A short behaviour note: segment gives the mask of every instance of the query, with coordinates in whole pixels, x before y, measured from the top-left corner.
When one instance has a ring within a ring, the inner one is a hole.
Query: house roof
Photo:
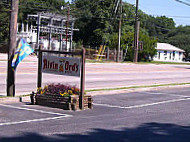
[[[157,45],[156,49],[158,50],[171,51],[185,52],[185,51],[170,44],[166,43],[157,43]]]

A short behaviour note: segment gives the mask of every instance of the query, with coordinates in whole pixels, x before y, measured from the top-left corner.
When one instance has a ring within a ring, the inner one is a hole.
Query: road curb
[[[30,102],[30,97],[28,96],[23,96],[25,97],[6,97],[0,98],[0,104],[13,103],[17,103],[21,101],[23,102]],[[21,98],[21,100],[19,99]]]
[[[149,91],[160,90],[164,90],[174,88],[185,88],[190,87],[190,84],[186,84],[188,85],[174,85],[164,86],[150,87],[134,88],[127,89],[115,90],[109,90],[109,91],[107,90],[101,91],[87,92],[87,95],[97,96],[100,95],[111,95],[116,94],[129,93],[134,92]]]

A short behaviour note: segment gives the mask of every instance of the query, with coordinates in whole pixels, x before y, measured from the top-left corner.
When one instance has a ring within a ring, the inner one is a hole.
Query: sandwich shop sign
[[[80,78],[80,71],[81,67],[80,58],[63,57],[51,56],[43,56],[42,59],[42,72],[47,73],[62,75],[73,76],[79,76]]]

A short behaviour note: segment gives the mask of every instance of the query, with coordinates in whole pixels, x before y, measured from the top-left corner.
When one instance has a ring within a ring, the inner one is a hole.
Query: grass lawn
[[[131,89],[140,88],[146,88],[159,87],[174,86],[189,85],[190,85],[190,83],[172,83],[170,84],[160,84],[150,85],[138,86],[124,87],[114,88],[110,88],[96,89],[91,89],[85,91],[87,92],[91,92],[100,91],[104,91],[119,90]]]
[[[138,64],[169,64],[184,65],[190,65],[190,62],[166,62],[156,61],[152,61],[150,62],[138,62]],[[98,61],[98,60],[86,59],[86,62],[89,63],[115,63],[117,62],[104,60]],[[122,63],[134,63],[130,61],[125,61],[123,62],[119,62]]]
[[[160,64],[173,64],[186,65],[190,65],[190,62],[166,62],[156,61],[153,61],[149,62],[144,62],[147,63]]]

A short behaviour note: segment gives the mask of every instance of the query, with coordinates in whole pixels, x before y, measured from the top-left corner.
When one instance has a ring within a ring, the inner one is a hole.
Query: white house
[[[157,43],[157,47],[155,47],[157,51],[157,53],[154,57],[153,60],[156,61],[165,61],[178,62],[182,62],[183,56],[184,58],[184,53],[185,51],[174,46],[170,44],[166,43]]]

